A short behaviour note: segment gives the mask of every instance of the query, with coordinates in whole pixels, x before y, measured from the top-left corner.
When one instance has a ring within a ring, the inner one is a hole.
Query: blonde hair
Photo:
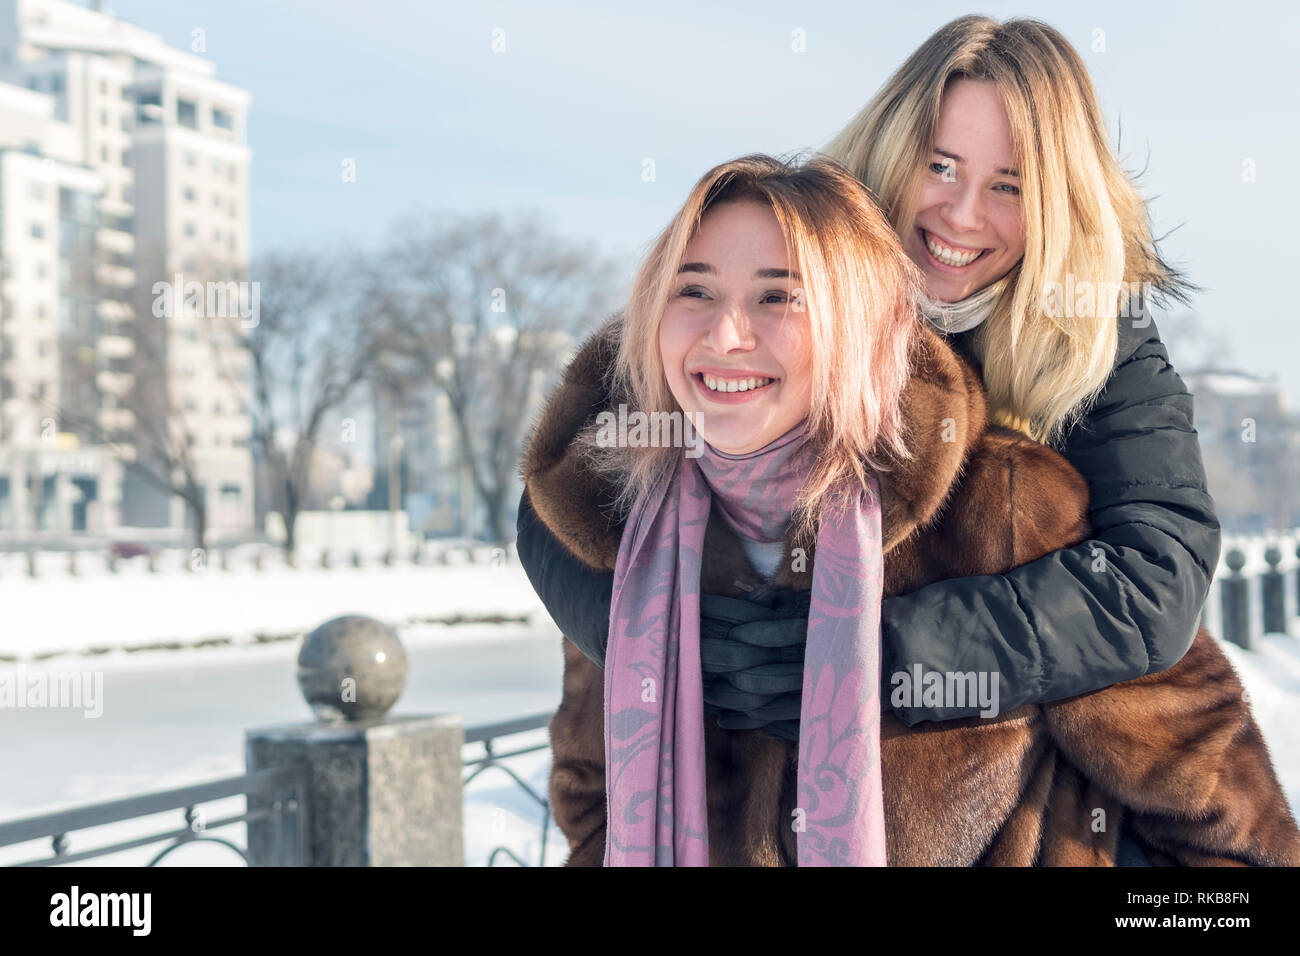
[[[868,470],[887,471],[891,461],[911,458],[904,441],[901,397],[911,373],[911,353],[918,326],[917,299],[922,287],[921,276],[862,183],[841,166],[823,157],[787,161],[756,153],[717,165],[697,182],[683,206],[658,238],[639,269],[622,322],[617,359],[612,370],[614,393],[627,396],[631,407],[645,412],[681,410],[668,386],[659,346],[660,324],[688,244],[708,211],[723,202],[750,201],[768,204],[781,227],[792,266],[799,274],[803,312],[787,309],[786,319],[810,322],[812,393],[807,436],[820,456],[796,503],[796,533],[812,532],[822,510],[868,487]],[[624,509],[672,473],[681,449],[627,449],[626,476],[618,501]]]
[[[989,317],[973,335],[973,348],[983,364],[983,376],[994,421],[1020,428],[1040,442],[1057,441],[1097,397],[1112,371],[1117,347],[1117,321],[1127,288],[1138,288],[1185,301],[1190,285],[1161,259],[1151,234],[1146,204],[1110,150],[1096,94],[1081,58],[1060,32],[1033,18],[999,22],[982,16],[965,16],[948,23],[923,43],[824,150],[858,176],[872,190],[900,235],[912,228],[921,182],[932,152],[943,94],[960,77],[994,82],[1011,126],[1020,179],[1027,248]],[[1095,307],[1067,318],[1071,309],[1047,309],[1048,297],[1079,286],[1091,282]]]

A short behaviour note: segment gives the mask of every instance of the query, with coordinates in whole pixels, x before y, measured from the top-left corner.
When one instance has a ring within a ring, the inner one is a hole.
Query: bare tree
[[[508,541],[508,499],[532,409],[572,349],[578,333],[605,317],[614,300],[613,263],[539,226],[535,220],[509,222],[491,215],[451,221],[414,220],[399,224],[379,266],[372,298],[382,323],[383,346],[417,363],[432,388],[446,396],[461,458],[486,513],[487,532],[498,542]]]
[[[131,427],[106,428],[98,419],[102,395],[72,374],[64,373],[76,392],[52,410],[62,427],[101,445],[133,473],[169,497],[178,497],[184,505],[193,547],[203,550],[207,545],[208,511],[201,464],[196,449],[201,437],[187,405],[174,388],[176,338],[183,337],[196,341],[210,337],[214,345],[220,336],[219,324],[188,314],[183,290],[168,288],[166,296],[155,296],[151,303],[142,298],[136,316],[124,329],[132,343],[130,358],[120,360],[132,375],[132,384],[121,405],[130,413]],[[235,274],[227,264],[208,263],[201,274],[224,280]],[[95,378],[93,367],[82,372],[91,382]],[[65,353],[64,362],[74,357]]]
[[[252,442],[270,476],[272,506],[281,514],[285,529],[284,552],[292,558],[296,545],[295,525],[307,495],[313,462],[328,413],[343,403],[370,370],[374,351],[373,339],[366,327],[357,288],[344,282],[342,265],[330,256],[313,253],[276,253],[255,262],[251,273],[259,290],[260,312],[256,323],[243,334],[251,365],[244,381],[232,374],[231,379],[243,392],[252,418]]]

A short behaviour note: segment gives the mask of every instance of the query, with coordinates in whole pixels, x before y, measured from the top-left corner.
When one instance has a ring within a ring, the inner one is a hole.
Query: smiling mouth
[[[970,266],[991,250],[985,249],[972,249],[951,245],[935,237],[923,229],[919,229],[923,243],[931,257],[940,264],[953,268],[964,268]]]
[[[725,378],[702,372],[695,372],[692,377],[707,391],[717,393],[755,392],[762,391],[777,383],[779,379],[760,376],[751,376],[735,378]]]

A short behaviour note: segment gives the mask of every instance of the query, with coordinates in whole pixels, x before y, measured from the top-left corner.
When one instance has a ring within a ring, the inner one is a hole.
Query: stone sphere
[[[396,702],[405,688],[408,668],[407,655],[396,633],[388,626],[370,617],[352,615],[335,618],[322,624],[305,637],[297,662],[297,678],[304,697],[318,718],[325,721],[360,721],[381,718]]]

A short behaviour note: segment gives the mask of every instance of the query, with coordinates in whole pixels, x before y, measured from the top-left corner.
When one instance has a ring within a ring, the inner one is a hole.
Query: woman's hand
[[[701,657],[705,711],[715,715],[719,726],[725,729],[762,729],[776,738],[798,740],[802,692],[802,680],[810,596],[810,591],[780,590],[764,585],[741,598],[701,595]]]

